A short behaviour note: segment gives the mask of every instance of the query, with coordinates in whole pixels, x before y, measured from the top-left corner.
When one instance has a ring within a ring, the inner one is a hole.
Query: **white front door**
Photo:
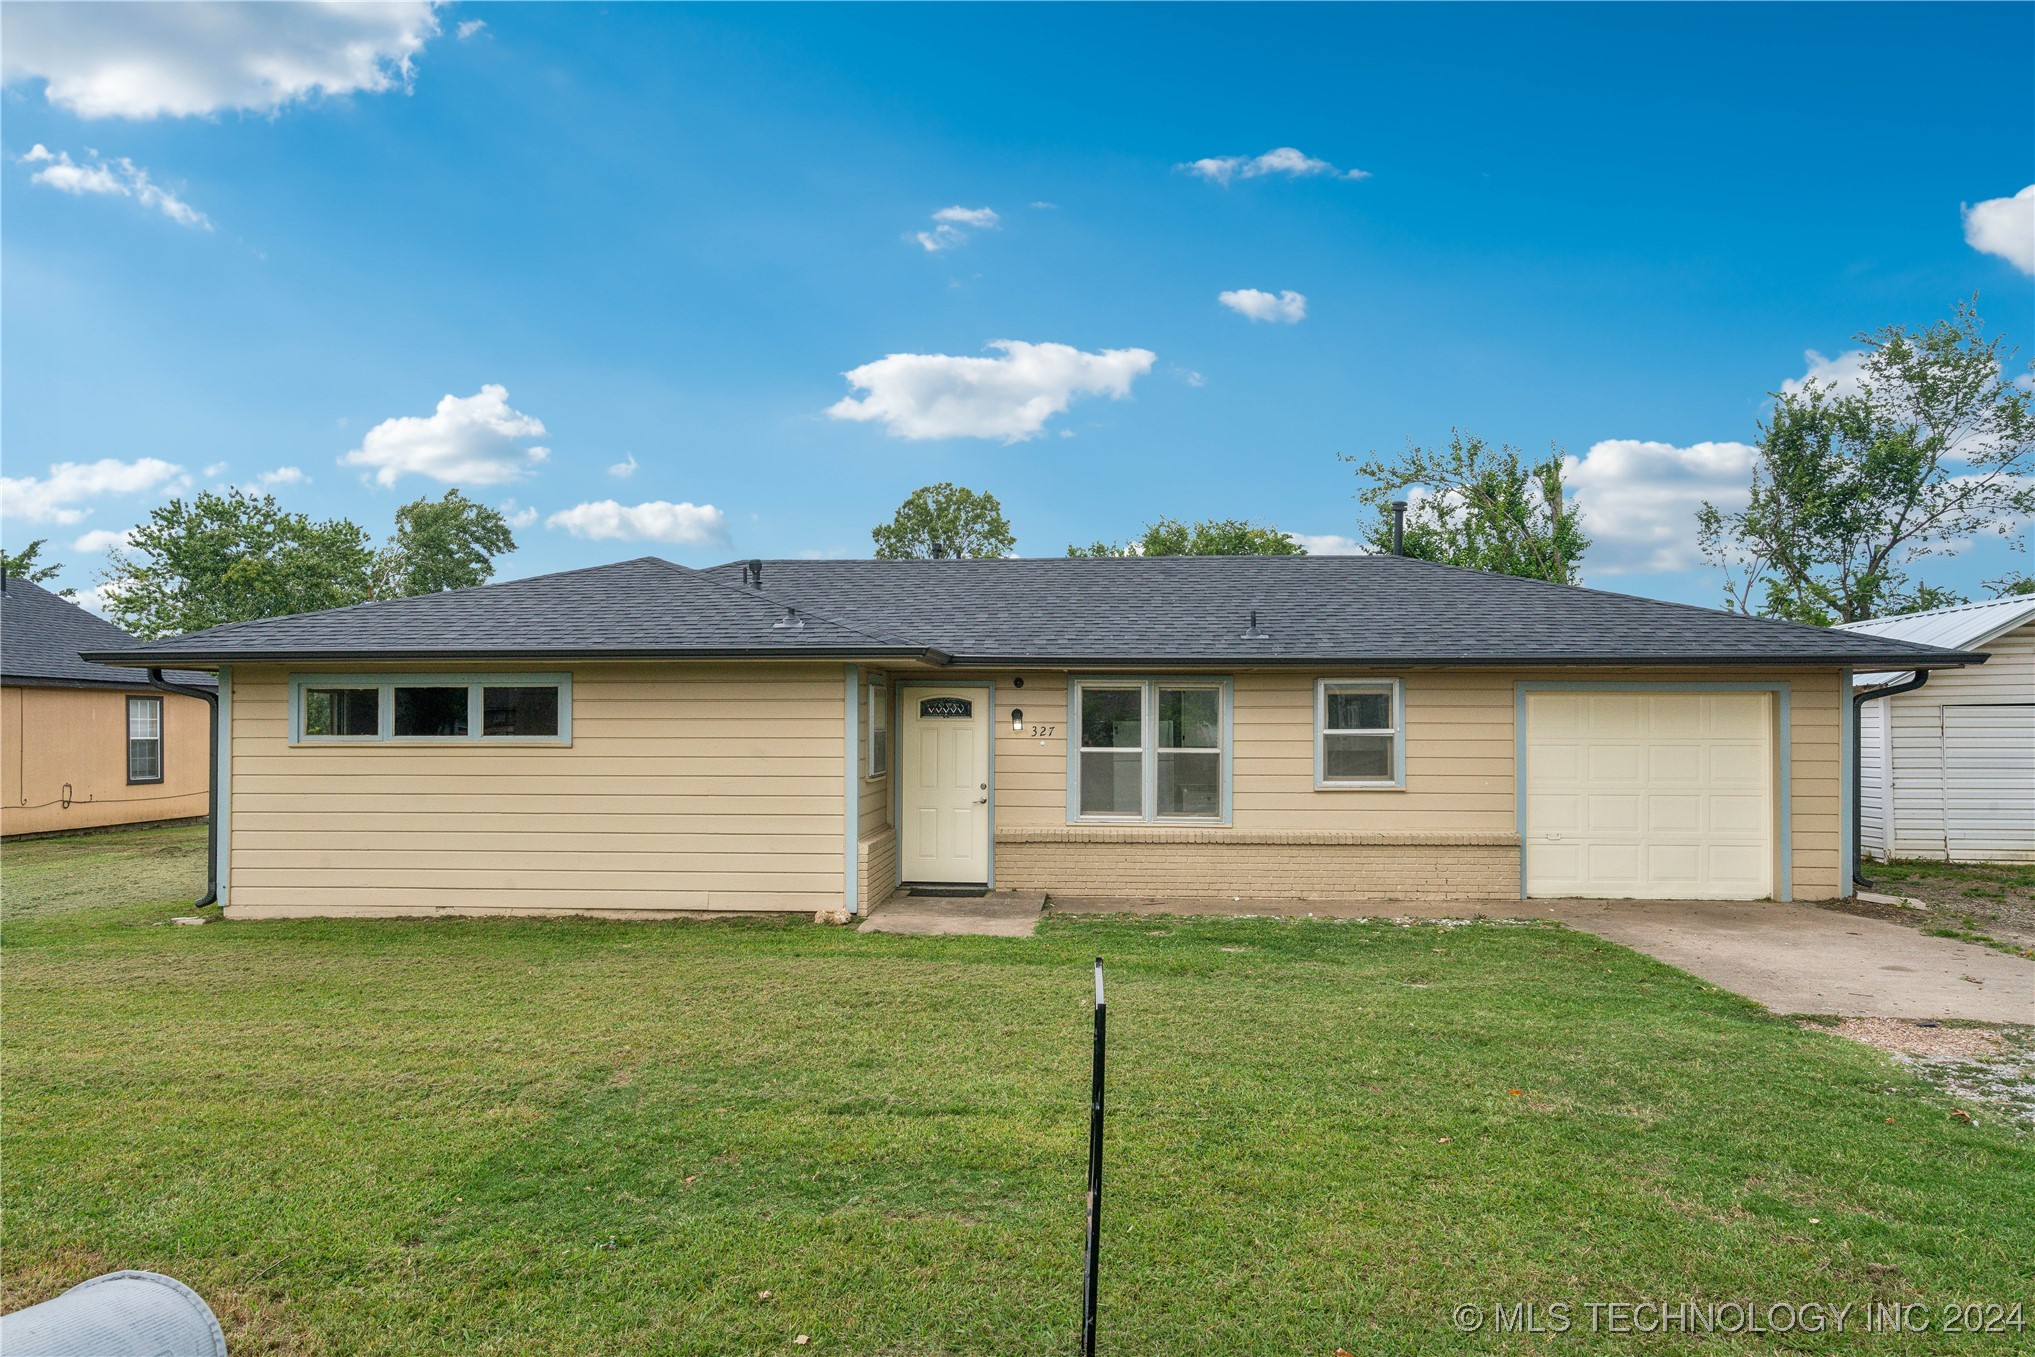
[[[1526,895],[1537,897],[1763,899],[1773,892],[1775,849],[1771,699],[1765,692],[1579,691],[1529,693],[1526,702],[1525,831]]]
[[[900,713],[901,879],[906,883],[987,885],[989,877],[990,831],[990,699],[986,688],[910,685],[901,689]]]

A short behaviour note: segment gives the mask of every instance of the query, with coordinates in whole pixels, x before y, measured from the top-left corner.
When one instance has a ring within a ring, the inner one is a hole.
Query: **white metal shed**
[[[1842,628],[1901,640],[1990,652],[1985,665],[1932,675],[1923,687],[1863,701],[1859,720],[1860,852],[1878,858],[1929,858],[1954,861],[2035,862],[2035,595],[2013,597],[1849,624]],[[1913,677],[1906,672],[1855,674],[1854,693],[1898,687]]]

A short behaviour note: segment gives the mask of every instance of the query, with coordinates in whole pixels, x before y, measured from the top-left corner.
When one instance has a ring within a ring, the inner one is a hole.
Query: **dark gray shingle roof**
[[[653,557],[471,589],[232,625],[145,645],[104,648],[125,661],[196,662],[570,657],[819,657],[1080,665],[1476,664],[1762,664],[1930,667],[1978,660],[1975,654],[1391,557],[1197,557],[902,561],[768,561],[760,590],[745,584],[740,562],[696,572]],[[1254,610],[1263,639],[1243,636]],[[788,607],[805,622],[801,628],[782,627]]]
[[[115,686],[132,690],[146,685],[144,676],[134,671],[86,661],[79,653],[130,649],[141,644],[135,637],[62,597],[18,577],[7,577],[0,593],[0,676],[6,683],[79,686]],[[169,673],[164,676],[172,681],[209,687],[217,682],[208,674]]]

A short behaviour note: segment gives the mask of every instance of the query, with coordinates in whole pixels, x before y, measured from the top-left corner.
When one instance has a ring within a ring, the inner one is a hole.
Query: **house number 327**
[[[1031,728],[1031,735],[1035,737],[1050,737],[1055,733],[1056,727],[1052,725],[1040,724],[1034,724]]]

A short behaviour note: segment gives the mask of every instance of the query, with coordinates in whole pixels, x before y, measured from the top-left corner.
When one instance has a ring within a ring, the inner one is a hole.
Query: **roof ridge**
[[[938,649],[926,642],[900,635],[894,636],[868,630],[799,603],[798,607],[803,615],[812,617],[844,631],[887,645],[918,646],[928,650]],[[710,572],[738,563],[730,562],[703,570],[687,567],[655,557],[645,558],[702,580],[716,588],[748,599],[763,600],[769,598],[760,585],[752,588],[731,584],[715,576]],[[789,609],[794,604],[781,600],[775,605]]]

